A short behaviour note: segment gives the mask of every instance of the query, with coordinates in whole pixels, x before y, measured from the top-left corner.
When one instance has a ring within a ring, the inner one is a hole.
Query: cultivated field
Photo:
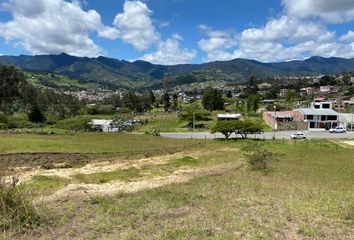
[[[268,175],[249,169],[245,155],[245,148],[251,141],[234,141],[212,140],[208,141],[167,139],[142,135],[77,134],[73,135],[44,136],[34,135],[0,135],[0,161],[7,176],[15,175],[19,177],[19,189],[31,198],[42,218],[39,224],[23,227],[19,226],[2,230],[1,238],[8,239],[352,239],[354,235],[354,146],[341,142],[319,141],[273,141],[261,142],[263,148],[279,155],[281,160],[272,162]]]

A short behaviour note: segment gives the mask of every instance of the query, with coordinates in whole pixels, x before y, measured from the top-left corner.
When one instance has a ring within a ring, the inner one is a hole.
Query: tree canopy
[[[211,87],[207,87],[204,91],[202,100],[202,104],[204,108],[210,111],[216,110],[220,110],[224,109],[224,101],[222,97],[222,95],[219,90],[215,89]]]
[[[263,128],[259,124],[255,122],[250,120],[246,120],[242,121],[237,120],[235,121],[219,121],[211,130],[212,133],[218,133],[216,132],[222,133],[225,137],[228,140],[232,133],[239,134],[240,134],[242,138],[247,138],[247,135],[250,134],[262,133],[263,132]]]

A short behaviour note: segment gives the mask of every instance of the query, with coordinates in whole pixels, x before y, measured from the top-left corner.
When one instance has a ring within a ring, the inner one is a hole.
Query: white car
[[[301,132],[297,132],[295,133],[290,135],[290,138],[293,139],[306,139],[306,137],[305,133]]]
[[[341,127],[337,127],[333,129],[332,127],[329,131],[331,133],[346,133],[347,131],[345,128],[340,126]]]

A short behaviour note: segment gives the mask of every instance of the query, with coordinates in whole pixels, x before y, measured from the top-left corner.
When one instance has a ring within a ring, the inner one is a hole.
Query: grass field
[[[17,153],[30,152],[67,152],[89,154],[111,153],[108,162],[97,162],[93,157],[84,167],[32,170],[36,175],[19,187],[23,190],[31,192],[33,199],[40,210],[49,216],[47,221],[38,227],[18,232],[6,231],[1,235],[6,239],[204,239],[351,239],[354,235],[354,148],[328,141],[284,141],[271,141],[261,142],[264,148],[281,156],[279,161],[270,163],[271,172],[267,175],[249,169],[244,154],[244,147],[253,141],[225,141],[219,140],[203,141],[166,139],[141,135],[102,135],[80,134],[82,135],[64,136],[1,135],[0,144],[2,153],[13,153],[13,158]],[[162,150],[166,148],[175,150],[169,153]],[[157,154],[149,155],[155,148]],[[124,158],[127,154],[131,157]]]

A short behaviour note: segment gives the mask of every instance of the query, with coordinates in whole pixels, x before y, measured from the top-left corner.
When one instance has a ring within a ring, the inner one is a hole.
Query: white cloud
[[[354,42],[354,32],[352,31],[348,31],[346,34],[340,37],[340,40],[346,42]]]
[[[119,33],[116,29],[103,25],[100,15],[94,10],[84,11],[78,1],[68,2],[61,0],[8,0],[0,6],[5,10],[11,12],[13,19],[4,23],[0,23],[0,35],[7,41],[14,41],[15,45],[19,45],[34,54],[55,54],[63,52],[78,56],[87,56],[92,57],[97,56],[104,51],[90,38],[90,34],[95,32],[101,37],[111,39],[116,39]]]
[[[181,36],[174,34],[173,36],[165,41],[160,41],[157,45],[157,51],[153,53],[146,54],[139,59],[156,64],[170,65],[179,64],[189,63],[193,59],[196,57],[197,53],[195,50],[185,49],[187,48],[182,48],[180,42],[183,40]]]
[[[282,2],[288,15],[301,18],[319,18],[329,23],[338,23],[350,21],[354,20],[354,0],[282,0]]]
[[[277,19],[273,19],[269,20],[265,26],[261,28],[253,28],[247,29],[242,32],[242,39],[249,41],[274,41],[287,39],[291,42],[300,42],[316,38],[325,34],[327,34],[327,32],[323,25],[319,24],[320,23],[302,21],[298,19],[286,16],[282,16]]]
[[[160,37],[158,32],[156,31],[150,16],[152,12],[144,2],[138,1],[125,1],[124,6],[124,12],[119,14],[115,17],[114,24],[119,31],[119,37],[124,41],[133,45],[136,49],[141,50],[145,50],[158,41]]]
[[[203,38],[198,43],[199,48],[207,54],[205,61],[228,60],[235,58],[243,58],[254,59],[265,62],[284,61],[296,59],[302,59],[316,55],[327,57],[335,56],[348,57],[354,57],[354,32],[350,31],[338,39],[335,33],[327,30],[325,25],[317,21],[301,19],[290,16],[283,15],[276,19],[271,19],[262,27],[245,29],[239,35],[235,34],[230,34],[230,31],[214,31],[209,27],[202,25],[201,29],[205,32],[208,37],[207,39]],[[346,45],[344,42],[350,42]]]
[[[207,57],[202,60],[206,61],[225,60],[229,60],[235,57],[234,53],[229,53],[227,50],[237,45],[238,41],[238,37],[231,31],[214,31],[211,27],[204,25],[199,25],[199,29],[209,37],[207,39],[203,38],[198,43],[199,48],[203,51],[207,53]]]

